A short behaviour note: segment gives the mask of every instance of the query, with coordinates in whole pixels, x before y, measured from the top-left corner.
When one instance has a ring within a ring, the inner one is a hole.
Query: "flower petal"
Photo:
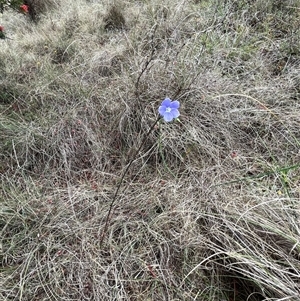
[[[174,118],[172,113],[170,112],[166,112],[163,116],[164,120],[167,122],[169,122],[173,120],[173,118]]]
[[[174,118],[178,118],[180,115],[179,111],[177,109],[173,109],[172,108],[171,113],[173,117]]]
[[[170,107],[172,102],[171,99],[167,98],[165,98],[161,104],[161,106],[163,106]]]
[[[161,105],[158,110],[160,115],[164,116],[163,115],[165,114],[167,107],[163,105]]]
[[[177,109],[181,106],[180,105],[179,101],[176,100],[172,102],[170,106],[172,108]]]

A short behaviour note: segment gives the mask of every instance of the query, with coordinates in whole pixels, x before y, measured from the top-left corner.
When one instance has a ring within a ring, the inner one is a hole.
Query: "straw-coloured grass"
[[[214,1],[88,1],[56,1],[41,11],[36,24],[27,16],[8,11],[1,16],[0,22],[5,28],[8,39],[0,41],[0,169],[1,175],[0,208],[0,300],[226,300],[231,301],[298,300],[300,292],[299,197],[300,138],[299,1]],[[133,157],[158,115],[158,107],[165,96],[180,101],[180,120],[167,123],[161,120],[148,135],[140,151]],[[133,162],[125,176],[110,215],[109,209],[123,172],[133,158]]]

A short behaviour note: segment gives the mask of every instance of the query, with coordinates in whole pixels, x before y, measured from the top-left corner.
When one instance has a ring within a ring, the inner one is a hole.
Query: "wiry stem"
[[[116,201],[117,201],[117,197],[124,179],[132,164],[135,160],[140,151],[147,139],[149,135],[155,127],[158,122],[161,118],[161,116],[159,116],[145,135],[139,147],[135,152],[132,157],[125,169],[122,175],[118,185],[113,196],[111,203],[109,207],[109,210],[107,214],[103,231],[100,240],[100,246],[102,246],[104,238],[108,228],[109,224],[110,217]]]

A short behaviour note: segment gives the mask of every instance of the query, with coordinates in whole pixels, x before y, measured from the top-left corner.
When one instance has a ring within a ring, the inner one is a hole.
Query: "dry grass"
[[[300,39],[299,24],[300,6],[297,0],[281,1],[173,1],[89,1],[78,0],[57,2],[41,14],[36,25],[28,17],[10,12],[2,15],[0,21],[11,40],[0,40],[0,165],[1,179],[0,204],[0,300],[196,300],[223,301],[299,300],[300,290],[299,200],[300,166]],[[102,243],[105,221],[113,195],[127,164],[157,117],[158,105],[166,96],[181,101],[181,122],[160,123],[150,135],[125,178]]]

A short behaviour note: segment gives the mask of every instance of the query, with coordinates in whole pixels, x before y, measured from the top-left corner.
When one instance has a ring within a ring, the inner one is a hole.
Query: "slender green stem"
[[[139,147],[135,152],[132,157],[121,176],[119,183],[116,189],[111,202],[109,208],[105,221],[104,227],[100,240],[100,246],[102,246],[103,241],[108,228],[109,224],[110,217],[114,207],[115,202],[117,201],[118,194],[119,192],[125,177],[130,168],[132,164],[135,160],[140,151],[141,150],[149,135],[155,127],[158,122],[161,118],[161,116],[159,116],[145,135]]]

